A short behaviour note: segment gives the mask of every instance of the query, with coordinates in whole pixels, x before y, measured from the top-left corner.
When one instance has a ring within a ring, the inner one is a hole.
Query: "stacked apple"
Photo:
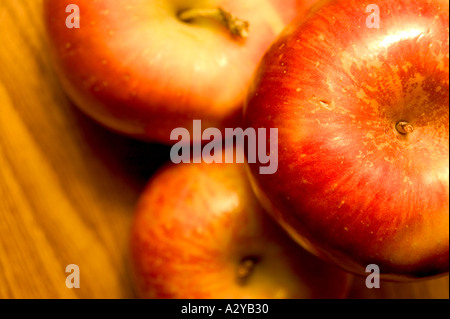
[[[278,173],[271,175],[258,174],[258,164],[251,164],[252,176],[259,197],[269,211],[297,241],[311,252],[356,273],[364,274],[367,265],[376,264],[386,279],[403,280],[439,275],[449,271],[449,6],[447,1],[405,0],[391,0],[363,1],[338,0],[327,2],[306,19],[287,28],[265,56],[256,76],[245,112],[245,125],[254,128],[279,127]],[[370,14],[365,11],[373,2],[378,6]]]
[[[100,123],[116,131],[141,139],[171,144],[170,133],[175,128],[180,127],[192,130],[193,120],[201,120],[204,128],[212,127],[221,129],[241,126],[242,108],[252,76],[262,56],[286,24],[297,15],[302,15],[314,0],[128,0],[44,0],[44,9],[48,33],[54,54],[56,66],[65,90],[80,109]],[[70,5],[77,5],[79,9],[79,28],[68,28],[66,24],[71,18],[65,9]]]
[[[333,263],[352,273],[365,274],[366,265],[377,264],[386,279],[408,279],[439,275],[448,272],[449,218],[448,80],[449,62],[448,4],[444,1],[410,0],[378,0],[375,5],[367,1],[345,0],[324,0],[308,10],[315,0],[97,0],[44,0],[44,12],[57,72],[67,93],[84,112],[106,127],[135,138],[169,144],[172,130],[179,127],[192,130],[193,120],[202,120],[203,128],[278,128],[278,171],[269,175],[258,174],[260,163],[250,164],[249,175],[239,164],[184,164],[165,167],[152,178],[138,205],[131,237],[131,257],[138,296],[152,298],[342,298],[349,287],[349,273],[336,269]],[[80,8],[80,28],[66,28],[67,6],[72,4]],[[369,22],[367,8],[375,8],[373,20]]]
[[[139,203],[132,231],[131,250],[138,296],[146,298],[203,298],[226,299],[307,298],[343,298],[348,290],[351,278],[347,273],[321,261],[301,248],[266,214],[253,194],[242,164],[172,164],[162,169],[150,182]]]

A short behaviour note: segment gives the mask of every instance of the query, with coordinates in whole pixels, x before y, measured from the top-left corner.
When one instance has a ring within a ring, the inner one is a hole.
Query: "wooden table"
[[[153,172],[168,159],[169,147],[138,142],[114,134],[97,125],[78,111],[64,94],[55,76],[49,56],[42,20],[41,0],[1,0],[0,5],[0,298],[134,298],[128,261],[128,242],[129,230],[137,198]],[[350,294],[351,298],[449,298],[449,276],[435,280],[412,284],[382,283],[382,289],[370,290],[365,288],[363,279],[357,280]],[[65,267],[70,264],[77,264],[80,268],[80,289],[68,289],[65,284],[66,278]]]

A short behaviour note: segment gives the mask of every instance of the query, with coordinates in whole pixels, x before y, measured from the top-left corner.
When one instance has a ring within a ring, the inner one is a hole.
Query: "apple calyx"
[[[401,121],[396,124],[396,129],[400,134],[405,135],[414,131],[414,126],[411,124],[405,121]]]
[[[201,18],[207,18],[212,19],[217,21],[223,25],[228,29],[231,34],[239,37],[245,39],[248,37],[249,31],[249,22],[238,18],[234,16],[230,13],[219,7],[214,9],[202,9],[196,8],[184,10],[178,14],[178,18],[184,22],[188,22],[194,19]]]
[[[254,256],[249,256],[251,257],[246,257],[241,260],[238,266],[237,271],[237,279],[238,283],[242,285],[246,283],[247,279],[249,278],[253,271],[258,261],[258,258]]]

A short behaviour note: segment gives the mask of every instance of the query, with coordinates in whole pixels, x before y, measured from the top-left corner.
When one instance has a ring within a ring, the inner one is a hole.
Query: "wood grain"
[[[164,147],[136,142],[113,134],[96,125],[78,112],[65,96],[53,72],[42,22],[41,1],[30,0],[0,2],[0,88],[0,298],[134,298],[129,275],[127,257],[128,234],[134,206],[139,193],[151,174],[166,158]],[[68,289],[65,284],[65,267],[73,263],[80,267],[80,289]]]
[[[156,169],[168,159],[169,149],[164,146],[147,144],[116,135],[98,126],[78,111],[64,94],[55,76],[47,48],[47,41],[42,21],[42,0],[1,0],[0,5],[0,238],[0,298],[134,298],[128,262],[128,234],[136,201],[145,184]],[[449,298],[448,276],[440,279],[413,284],[382,283],[382,289],[372,290],[365,288],[363,279],[357,280],[349,297],[356,298]],[[80,267],[80,289],[68,289],[65,284],[66,276],[65,267],[73,263]]]

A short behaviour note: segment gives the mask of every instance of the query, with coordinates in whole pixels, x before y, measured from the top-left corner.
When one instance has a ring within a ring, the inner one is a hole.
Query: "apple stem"
[[[219,22],[225,26],[229,30],[231,34],[243,38],[247,38],[249,33],[249,22],[240,19],[234,16],[230,13],[226,11],[219,7],[215,9],[188,9],[180,12],[178,16],[181,21],[187,22],[199,18],[208,18],[213,19]]]
[[[410,133],[412,133],[414,130],[414,126],[409,123],[405,121],[401,121],[396,124],[396,128],[399,133],[404,135]]]
[[[245,283],[246,279],[251,275],[258,260],[254,257],[247,257],[242,260],[239,265],[237,271],[237,278],[240,283]]]

